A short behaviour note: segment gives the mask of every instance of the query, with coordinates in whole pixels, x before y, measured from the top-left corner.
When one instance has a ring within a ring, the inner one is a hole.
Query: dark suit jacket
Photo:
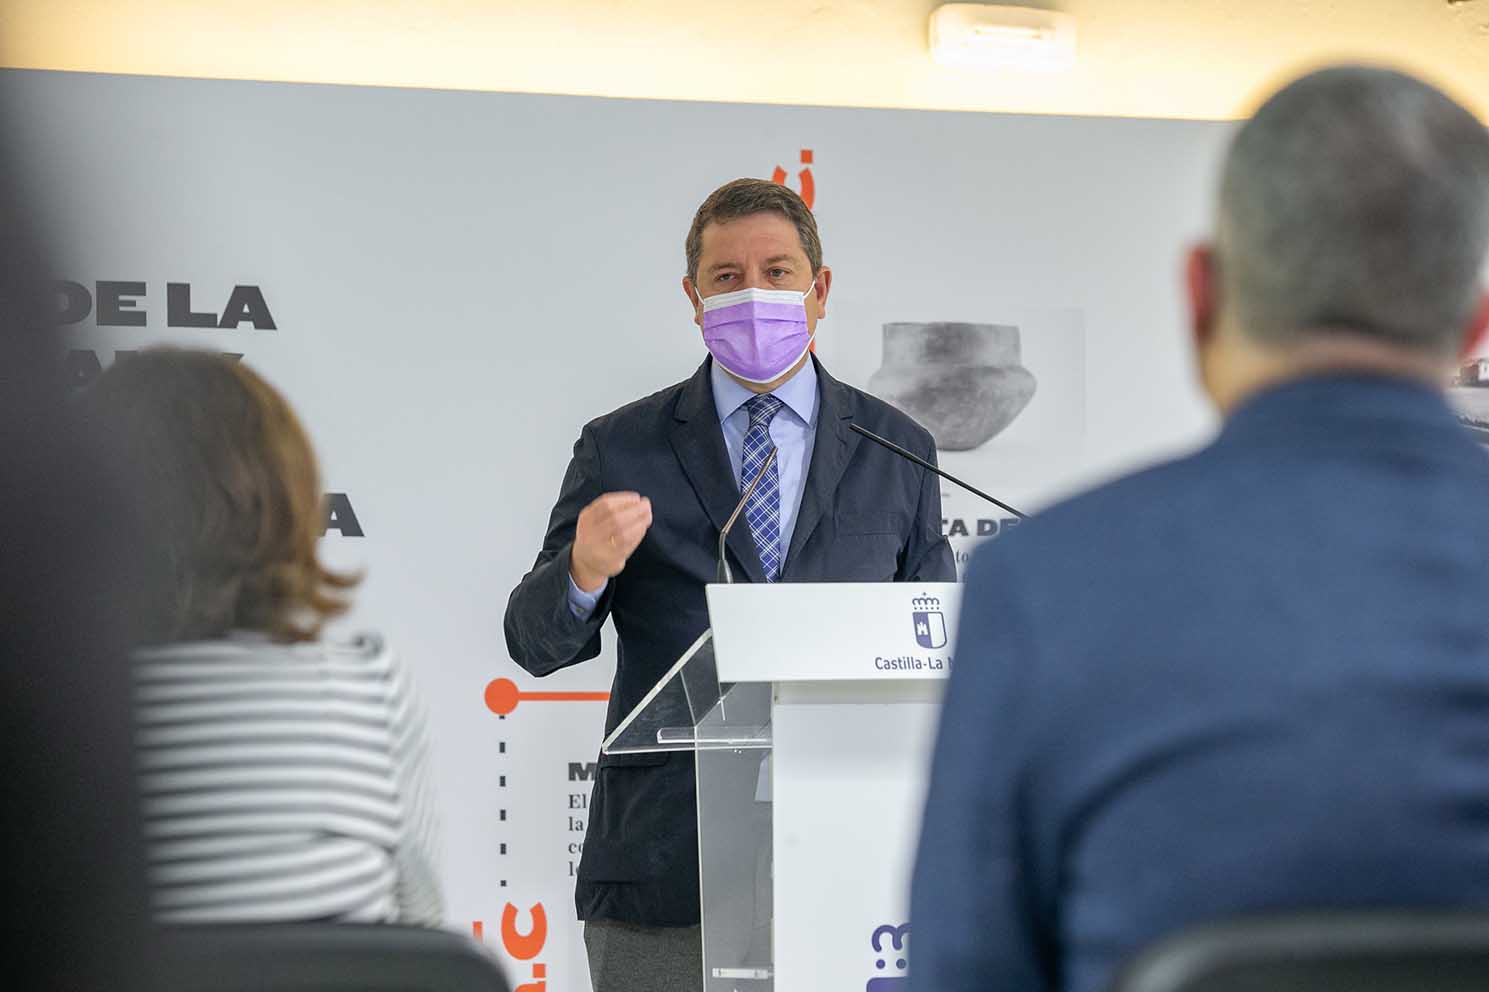
[[[1317,908],[1489,905],[1489,453],[1470,440],[1440,396],[1424,388],[1380,378],[1331,376],[1280,386],[1243,405],[1210,448],[1064,503],[978,553],[968,577],[956,663],[945,704],[914,886],[911,988],[918,990],[1104,990],[1118,963],[1157,937],[1199,921],[1247,912]]]
[[[504,623],[511,657],[526,670],[540,677],[598,654],[602,622],[612,616],[618,637],[617,668],[606,719],[607,735],[709,625],[703,587],[715,577],[718,534],[741,495],[729,463],[705,362],[691,378],[587,424],[578,440],[536,564],[511,594]],[[853,421],[929,459],[936,457],[932,437],[904,414],[867,394],[837,382],[818,364],[819,407],[813,452],[781,581],[954,581],[954,559],[942,532],[938,478],[848,430]],[[661,926],[685,926],[699,923],[698,847],[692,754],[609,755],[599,761],[576,893],[578,916]],[[568,606],[569,557],[579,511],[604,492],[634,490],[652,498],[654,523],[620,575],[613,579],[589,620],[578,620]],[[766,581],[747,525],[733,528],[727,545],[736,581]]]

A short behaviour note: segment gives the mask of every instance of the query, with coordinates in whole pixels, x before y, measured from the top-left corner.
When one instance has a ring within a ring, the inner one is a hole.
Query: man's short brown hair
[[[687,275],[696,282],[702,247],[702,232],[709,223],[727,221],[762,212],[775,212],[794,224],[814,276],[822,267],[822,247],[815,219],[810,209],[796,192],[780,184],[762,179],[740,178],[725,184],[709,195],[697,210],[685,242]]]
[[[357,581],[321,566],[316,544],[324,528],[319,472],[308,437],[284,397],[252,370],[219,354],[157,347],[118,361],[97,380],[84,399],[84,409],[133,467],[141,491],[128,496],[145,518],[151,539],[136,568],[152,585],[148,617],[140,618],[142,640],[164,642],[219,638],[233,630],[257,631],[286,642],[315,639],[325,622],[349,608],[344,592]]]

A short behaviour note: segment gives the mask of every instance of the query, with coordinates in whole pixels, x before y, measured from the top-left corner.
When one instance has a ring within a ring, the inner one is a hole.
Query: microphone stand
[[[736,521],[744,509],[750,496],[774,463],[779,450],[773,446],[762,467],[745,489],[737,505],[720,531],[718,547],[718,565],[716,581],[731,584],[735,581],[727,562],[726,551],[726,540]]]
[[[860,426],[851,421],[848,426],[854,431],[921,467],[930,471],[1012,514],[1019,519],[1027,519],[1026,514],[942,470],[937,466],[894,443]]]

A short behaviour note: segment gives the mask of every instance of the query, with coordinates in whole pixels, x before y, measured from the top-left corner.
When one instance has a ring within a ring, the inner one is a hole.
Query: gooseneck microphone
[[[942,470],[935,465],[900,446],[850,421],[849,427],[854,431],[921,467],[928,470],[1012,514],[1020,519],[1026,519],[1026,515],[1005,503]]]
[[[726,559],[726,540],[732,528],[743,511],[750,496],[772,466],[778,454],[778,449],[773,447],[760,470],[745,489],[737,505],[720,531],[718,549],[718,564],[716,581],[730,584],[734,581]]]

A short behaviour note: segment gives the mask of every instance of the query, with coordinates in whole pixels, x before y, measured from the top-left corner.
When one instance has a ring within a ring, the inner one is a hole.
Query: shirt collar
[[[818,379],[814,359],[809,359],[796,374],[771,392],[806,425],[814,426],[818,404]],[[756,394],[728,375],[716,362],[710,360],[710,376],[716,409],[720,422],[726,420]]]

